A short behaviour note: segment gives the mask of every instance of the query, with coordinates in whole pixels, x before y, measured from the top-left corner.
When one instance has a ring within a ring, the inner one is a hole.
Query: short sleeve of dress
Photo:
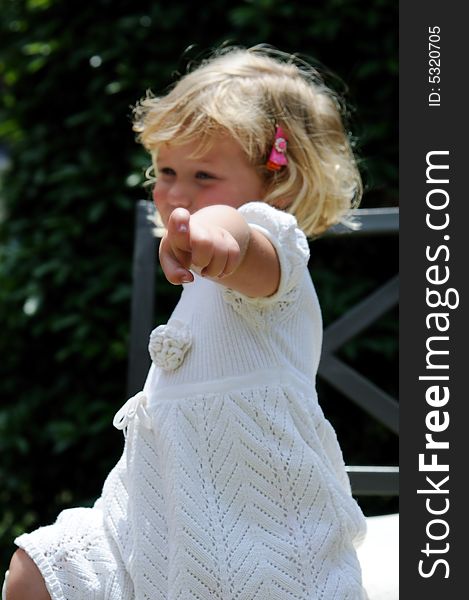
[[[292,215],[279,210],[263,202],[249,202],[238,209],[251,227],[260,231],[270,240],[276,251],[279,259],[281,273],[279,286],[277,290],[272,296],[259,298],[252,298],[229,288],[224,289],[223,294],[226,301],[240,314],[256,325],[264,325],[269,321],[277,321],[287,317],[298,298],[301,283],[304,277],[309,257],[309,246],[305,235],[298,227],[296,218]]]

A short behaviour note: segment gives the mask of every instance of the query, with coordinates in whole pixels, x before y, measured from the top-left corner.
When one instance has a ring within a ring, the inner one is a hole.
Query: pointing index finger
[[[167,228],[172,240],[172,245],[185,252],[191,252],[190,234],[190,214],[188,210],[183,208],[176,208],[170,215]]]

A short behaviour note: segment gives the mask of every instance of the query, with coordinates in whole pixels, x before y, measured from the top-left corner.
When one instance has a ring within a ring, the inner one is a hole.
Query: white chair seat
[[[363,584],[370,600],[398,600],[399,596],[399,514],[392,514],[388,515],[367,517],[368,533],[363,543],[357,550],[362,569]]]

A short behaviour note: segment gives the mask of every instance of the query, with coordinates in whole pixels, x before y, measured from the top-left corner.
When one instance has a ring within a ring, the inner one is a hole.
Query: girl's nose
[[[168,192],[168,196],[173,204],[177,204],[178,207],[182,207],[186,208],[190,206],[191,202],[191,198],[190,191],[186,188],[188,187],[178,182],[173,184]]]

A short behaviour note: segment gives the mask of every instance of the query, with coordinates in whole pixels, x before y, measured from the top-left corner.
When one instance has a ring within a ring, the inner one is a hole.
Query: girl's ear
[[[276,201],[272,204],[277,208],[283,210],[287,209],[290,205],[291,205],[292,201],[290,198],[282,198],[275,200]]]

